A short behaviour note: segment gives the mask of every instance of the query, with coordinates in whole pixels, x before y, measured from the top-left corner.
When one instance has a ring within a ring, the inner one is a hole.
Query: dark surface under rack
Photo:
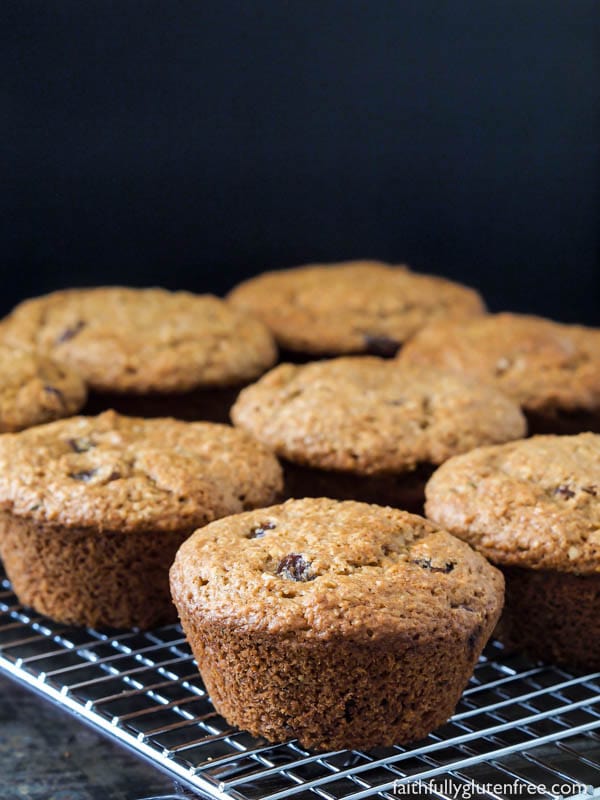
[[[396,747],[367,752],[349,751],[321,754],[306,752],[294,742],[274,746],[229,726],[212,708],[179,625],[172,625],[145,632],[83,629],[59,625],[20,605],[2,574],[0,586],[0,669],[84,718],[88,722],[137,751],[189,787],[206,796],[242,800],[293,798],[300,800],[356,800],[373,797],[395,798],[408,793],[405,785],[420,778],[421,785],[412,784],[413,796],[437,798],[467,797],[472,780],[476,782],[475,797],[587,796],[587,787],[600,785],[600,673],[574,674],[553,666],[535,664],[522,656],[505,656],[500,645],[491,644],[482,658],[452,720],[424,740],[408,748]]]

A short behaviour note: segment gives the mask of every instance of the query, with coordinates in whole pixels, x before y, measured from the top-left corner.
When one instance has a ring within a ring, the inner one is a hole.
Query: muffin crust
[[[446,462],[433,476],[426,487],[428,516],[467,541],[503,570],[506,581],[506,606],[496,634],[509,648],[524,649],[537,658],[586,669],[600,669],[600,623],[597,618],[600,599],[600,435],[587,433],[576,436],[540,436],[524,441],[480,449]]]
[[[503,595],[502,576],[466,545],[417,516],[388,508],[324,499],[306,499],[227,518],[197,532],[181,546],[171,570],[171,588],[179,615],[216,708],[232,723],[277,742],[296,735],[305,746],[317,748],[369,747],[418,739],[449,717],[499,614]]]
[[[83,406],[87,393],[85,384],[78,374],[46,357],[39,355],[32,351],[0,345],[0,433],[13,432],[74,414]]]
[[[482,299],[476,291],[443,278],[415,273],[404,265],[393,266],[376,261],[365,260],[328,264],[315,264],[274,272],[264,273],[237,286],[227,297],[233,304],[257,315],[272,331],[281,347],[291,351],[318,356],[367,353],[391,358],[409,337],[426,324],[439,318],[463,318],[484,313],[485,309]]]
[[[523,436],[526,430],[524,418],[516,405],[491,386],[464,380],[450,373],[418,368],[406,368],[375,357],[348,357],[302,365],[281,364],[241,393],[232,410],[234,424],[245,429],[284,458],[302,465],[363,475],[390,474],[412,470],[420,463],[439,464],[454,455],[482,444],[502,441]]]
[[[218,387],[239,384],[253,379],[275,363],[276,349],[271,335],[262,323],[213,296],[169,291],[157,288],[137,289],[121,287],[101,287],[86,289],[71,289],[24,301],[0,324],[0,341],[31,348],[77,370],[94,390],[102,392],[160,393],[181,392],[203,387]]]
[[[174,618],[168,585],[168,569],[179,545],[194,529],[219,517],[275,501],[281,489],[281,470],[274,456],[244,433],[222,425],[128,418],[107,412],[95,418],[76,417],[0,437],[0,554],[19,600],[58,621],[77,624],[145,627]]]
[[[563,324],[532,316],[502,313],[456,323],[438,323],[419,332],[404,349],[399,357],[400,363],[452,370],[476,378],[493,382],[504,392],[518,402],[535,423],[534,427],[541,432],[580,432],[600,424],[600,329]]]

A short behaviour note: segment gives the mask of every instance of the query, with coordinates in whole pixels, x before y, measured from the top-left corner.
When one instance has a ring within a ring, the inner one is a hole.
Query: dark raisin
[[[470,653],[473,654],[476,646],[479,640],[481,634],[481,630],[480,626],[476,626],[478,627],[469,635],[467,642]]]
[[[108,478],[108,482],[120,479],[122,477],[120,471],[116,469],[113,469]]]
[[[63,343],[73,338],[85,327],[86,323],[80,319],[72,326],[65,329],[59,336],[56,340],[57,343]]]
[[[299,554],[288,554],[279,562],[276,573],[287,580],[302,581],[308,581],[313,580],[316,576],[311,571],[311,562],[307,562],[305,558]]]
[[[51,385],[45,385],[44,388],[45,392],[54,396],[58,399],[60,403],[64,406],[65,400],[63,393],[57,388]]]
[[[582,491],[593,496],[597,496],[597,486],[593,484],[583,487],[582,486]]]
[[[344,711],[345,721],[350,722],[355,718],[357,711],[357,707],[356,702],[352,699],[346,700]]]
[[[97,472],[97,469],[90,469],[68,474],[69,477],[75,480],[86,482],[88,482],[94,477]]]
[[[568,487],[570,486],[564,485],[559,485],[554,491],[554,495],[559,495],[567,499],[569,499],[575,496],[575,492]]]
[[[85,437],[79,437],[77,438],[71,438],[67,439],[67,442],[73,451],[77,453],[80,453],[88,451],[97,445],[91,440]]]
[[[456,562],[448,561],[440,566],[433,565],[430,558],[418,558],[411,560],[414,564],[433,573],[440,573],[447,574],[453,571]]]
[[[268,530],[273,530],[276,526],[274,522],[266,522],[252,528],[250,530],[246,537],[249,539],[260,538],[264,536]]]
[[[400,342],[390,337],[382,335],[376,335],[364,334],[365,349],[368,354],[378,356],[384,358],[393,358],[397,353],[400,347]]]

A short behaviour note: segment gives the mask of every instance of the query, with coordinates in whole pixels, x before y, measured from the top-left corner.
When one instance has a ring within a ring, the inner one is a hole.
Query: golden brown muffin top
[[[600,434],[585,433],[574,436],[539,436],[517,442],[482,448],[449,460],[434,473],[426,488],[426,512],[429,517],[456,535],[464,539],[497,564],[587,574],[600,573]]]
[[[404,265],[393,266],[375,261],[351,261],[334,264],[317,264],[262,274],[243,283],[233,289],[228,298],[234,305],[254,313],[267,324],[281,346],[290,350],[317,355],[364,353],[391,357],[409,337],[425,325],[439,318],[463,318],[484,313],[485,307],[481,298],[475,290],[439,277],[414,273]]]
[[[171,419],[142,419],[120,416],[111,410],[96,417],[75,417],[0,437],[0,507],[18,516],[40,522],[75,528],[91,528],[126,532],[189,530],[222,516],[274,502],[282,488],[281,470],[274,456],[245,433],[226,426],[208,423],[189,423]]]
[[[73,371],[51,360],[32,351],[0,345],[0,433],[17,431],[38,424],[68,416],[77,412],[85,402],[87,394],[86,387],[81,377]]]
[[[215,297],[153,288],[100,287],[88,289],[71,289],[24,301],[0,324],[0,341],[33,348],[78,371],[92,388],[100,391],[147,392],[176,392],[211,386],[223,386],[255,379],[276,361],[276,348],[270,333],[261,322]]]
[[[407,471],[422,463],[439,464],[452,456],[483,444],[502,442],[526,435],[526,423],[517,405],[491,386],[437,370],[403,367],[395,362],[372,357],[347,357],[298,366],[289,364],[280,365],[241,392],[232,410],[232,418],[237,426],[242,427],[283,457],[294,462],[323,469],[339,470],[361,474],[380,474]]]
[[[503,600],[503,581],[500,573],[467,545],[420,517],[394,509],[350,501],[339,502],[327,499],[303,499],[223,519],[195,532],[180,548],[170,572],[172,592],[178,606],[185,605],[187,612],[201,625],[202,621],[215,622],[243,630],[294,634],[294,638],[351,639],[370,642],[390,635],[406,637],[407,643],[419,637],[455,635],[498,612]]]
[[[456,323],[439,323],[421,331],[406,345],[399,357],[400,363],[449,369],[460,373],[494,381],[499,388],[518,402],[527,410],[539,411],[587,409],[592,410],[600,408],[600,329],[564,324],[533,316],[502,313]]]

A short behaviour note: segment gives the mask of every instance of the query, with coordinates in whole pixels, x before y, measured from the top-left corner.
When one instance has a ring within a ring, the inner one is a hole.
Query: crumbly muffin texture
[[[496,564],[587,575],[600,574],[600,434],[585,433],[575,436],[537,436],[526,440],[477,449],[449,460],[436,471],[426,486],[426,514],[435,522],[464,539]]]
[[[421,330],[405,347],[399,357],[401,363],[447,369],[491,381],[529,412],[552,412],[557,409],[576,411],[581,410],[600,411],[600,329],[564,324],[533,316],[502,313],[454,323],[441,322]]]
[[[502,575],[464,543],[423,519],[401,511],[349,501],[340,503],[329,499],[304,499],[231,517],[198,531],[181,546],[171,569],[171,590],[184,628],[216,709],[230,722],[275,742],[295,737],[306,747],[321,749],[389,745],[420,739],[450,716],[499,615],[503,596]]]
[[[263,323],[213,296],[169,291],[157,288],[139,289],[120,287],[100,287],[88,289],[71,289],[24,301],[0,324],[0,341],[33,349],[77,370],[94,390],[141,393],[150,392],[181,392],[202,387],[228,386],[253,380],[276,361],[276,348],[271,335]]]
[[[526,435],[526,422],[517,405],[491,386],[437,370],[409,367],[374,357],[346,357],[303,365],[282,364],[241,392],[232,410],[232,420],[289,461],[326,470],[336,470],[366,475],[385,474],[412,470],[420,463],[439,464],[452,456],[480,445],[509,440]]]
[[[146,420],[121,416],[113,412],[106,412],[96,417],[75,417],[0,437],[0,507],[14,515],[39,523],[122,532],[191,530],[218,517],[271,502],[281,488],[281,470],[274,456],[248,435],[227,426],[208,423],[187,423],[171,419]]]
[[[0,345],[0,433],[13,432],[32,426],[75,414],[84,404],[87,393],[86,387],[81,377],[72,370],[58,364],[52,360],[28,350]]]
[[[407,637],[458,630],[485,616],[496,603],[500,574],[466,544],[422,518],[402,511],[350,501],[340,502],[323,498],[298,500],[220,520],[196,532],[181,546],[172,570],[172,586],[191,608],[226,624],[266,632],[289,632],[304,638],[334,639],[345,636],[365,642],[400,629]]]
[[[426,324],[439,318],[463,318],[484,313],[485,307],[477,291],[439,277],[414,273],[405,265],[393,266],[375,261],[351,261],[334,264],[317,264],[262,274],[239,285],[230,293],[228,299],[236,306],[253,312],[267,324],[283,348],[307,354],[326,355],[365,353],[389,357],[394,355],[403,342]]]

